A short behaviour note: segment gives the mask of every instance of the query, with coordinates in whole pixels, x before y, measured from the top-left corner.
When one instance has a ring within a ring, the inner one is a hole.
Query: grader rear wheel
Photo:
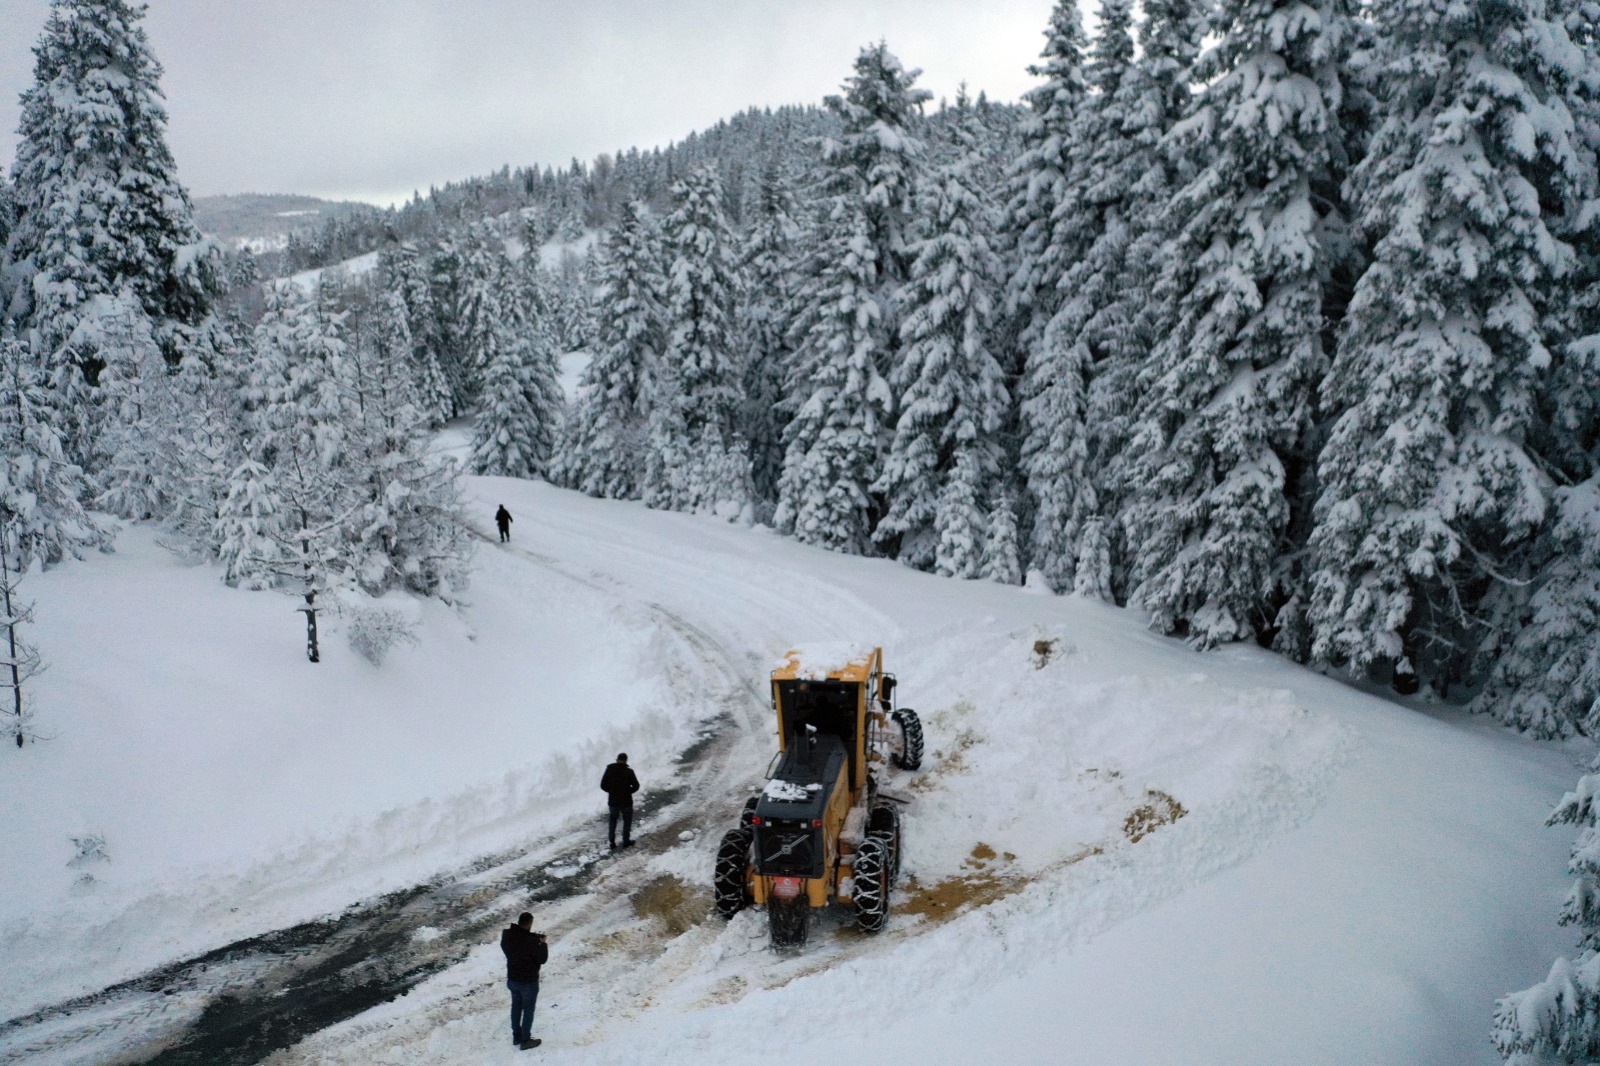
[[[769,897],[767,907],[770,939],[774,948],[801,948],[807,940],[811,906],[805,895],[800,895],[786,900],[775,896]]]
[[[719,849],[714,874],[714,898],[716,911],[722,918],[729,919],[751,902],[748,887],[748,875],[751,847],[754,837],[754,828],[741,827],[725,833]]]
[[[875,933],[883,928],[887,917],[890,885],[889,880],[890,859],[885,841],[879,836],[869,834],[855,854],[853,873],[853,897],[858,926],[865,931]]]
[[[901,863],[902,841],[899,809],[893,803],[879,801],[873,804],[869,813],[867,831],[869,836],[884,840],[888,855],[888,882],[892,886],[898,882]]]

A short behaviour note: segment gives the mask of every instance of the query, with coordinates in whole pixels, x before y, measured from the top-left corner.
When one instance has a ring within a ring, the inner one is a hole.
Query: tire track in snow
[[[597,1019],[565,1037],[580,1046],[600,1043],[668,997],[684,974],[732,959],[735,972],[728,978],[740,992],[775,987],[935,929],[937,924],[919,920],[874,938],[856,930],[852,916],[835,908],[817,914],[812,941],[803,955],[773,954],[761,914],[748,910],[729,924],[713,916],[709,891],[710,859],[698,880],[685,887],[704,891],[697,917],[683,930],[669,929],[634,911],[629,901],[661,876],[637,865],[603,870],[588,893],[563,900],[555,915],[540,913],[537,925],[552,935],[554,961],[540,1003],[541,1028],[562,1001],[581,1000],[583,1016]],[[385,1009],[325,1031],[272,1058],[271,1066],[404,1061],[434,1033],[462,1023],[501,1026],[505,1005],[497,951],[437,978],[401,1013]],[[768,742],[745,751],[719,750],[716,757],[729,760],[721,794],[680,806],[669,830],[692,829],[708,844],[734,825],[743,800],[758,784],[775,742],[767,695],[751,685],[753,713],[747,729]],[[815,583],[814,576],[769,574],[762,588],[740,582],[741,604],[718,603],[733,624],[789,618],[808,609],[782,593],[798,582]],[[818,620],[837,628],[840,614],[853,614],[860,624],[884,632],[899,628],[884,614],[845,588],[807,588]],[[645,603],[660,621],[705,655],[719,659],[730,674],[748,676],[734,651],[693,622],[655,600]],[[646,567],[657,587],[670,571],[688,582],[704,585],[705,569],[639,545],[608,542],[603,546],[609,561],[625,553]],[[505,544],[507,550],[598,591],[629,590],[611,574],[576,573],[549,555]],[[746,627],[741,635],[754,642],[760,636]],[[422,1056],[428,1061],[448,1061],[449,1055]],[[493,543],[488,534],[473,530],[483,540]]]

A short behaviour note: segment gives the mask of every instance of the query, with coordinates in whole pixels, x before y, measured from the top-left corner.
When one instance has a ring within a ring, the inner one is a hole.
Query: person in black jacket
[[[503,505],[499,505],[494,517],[498,530],[501,543],[509,541],[509,529],[513,520],[511,514]]]
[[[600,788],[607,793],[609,812],[608,838],[612,851],[617,848],[616,831],[619,815],[623,825],[623,847],[632,846],[631,835],[631,826],[633,810],[633,795],[640,787],[637,777],[627,763],[627,753],[620,753],[613,764],[608,765],[601,779]]]
[[[507,961],[507,986],[511,994],[511,1020],[514,1046],[524,1050],[538,1046],[542,1041],[531,1037],[531,1029],[538,992],[540,967],[548,960],[548,949],[544,934],[531,932],[533,915],[523,911],[514,925],[508,927],[502,932],[500,944]]]

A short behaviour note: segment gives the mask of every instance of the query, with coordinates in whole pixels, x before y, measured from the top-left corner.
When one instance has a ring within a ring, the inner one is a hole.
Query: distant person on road
[[[628,766],[626,753],[620,753],[613,764],[608,765],[601,779],[600,788],[608,794],[609,817],[608,838],[611,850],[617,849],[616,832],[619,815],[622,821],[623,831],[622,848],[632,846],[631,829],[633,810],[633,794],[638,791],[640,786],[634,771]]]
[[[502,505],[498,506],[494,519],[498,529],[501,543],[508,542],[510,526],[513,520],[511,513]]]
[[[507,986],[511,994],[511,1020],[514,1047],[525,1050],[537,1047],[542,1041],[530,1036],[539,986],[540,967],[549,959],[545,934],[531,932],[533,917],[530,912],[522,912],[514,925],[509,926],[502,932],[500,944],[507,961]]]

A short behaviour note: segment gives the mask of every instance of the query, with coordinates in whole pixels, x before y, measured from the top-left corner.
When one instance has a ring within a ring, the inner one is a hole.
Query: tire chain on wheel
[[[725,834],[719,848],[714,875],[714,895],[716,911],[724,918],[730,918],[750,902],[747,885],[750,848],[754,839],[753,828],[742,826]]]
[[[759,801],[759,797],[752,796],[746,800],[740,816],[740,827],[749,827],[753,825],[754,814]]]
[[[883,838],[889,857],[889,885],[897,884],[901,867],[902,835],[899,809],[889,802],[876,802],[870,809],[867,827],[868,835]]]
[[[879,836],[869,834],[855,854],[852,891],[858,926],[868,932],[879,932],[883,927],[887,918],[888,902],[888,866],[890,859],[886,842]]]
[[[920,719],[913,709],[901,709],[893,712],[892,720],[900,726],[903,739],[901,752],[891,756],[892,763],[897,767],[908,770],[917,770],[921,765],[924,747],[924,736]]]

